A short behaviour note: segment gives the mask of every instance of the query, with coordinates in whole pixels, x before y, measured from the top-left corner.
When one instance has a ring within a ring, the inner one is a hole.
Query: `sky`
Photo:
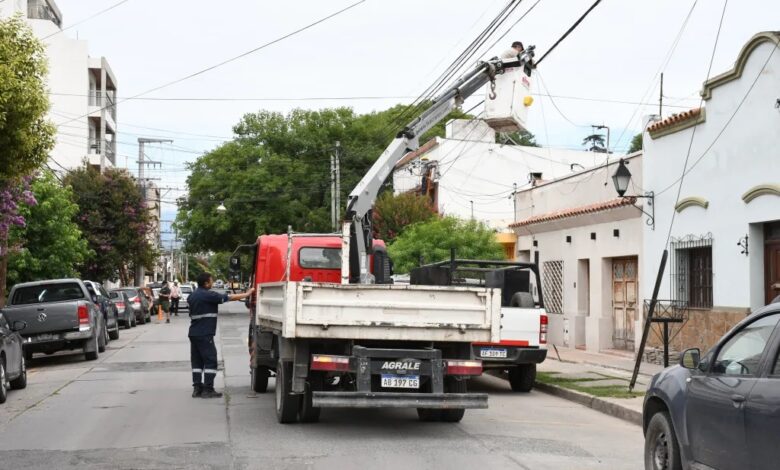
[[[162,168],[150,171],[164,189],[163,220],[175,218],[175,199],[186,191],[187,163],[232,137],[232,128],[244,114],[265,109],[286,113],[295,108],[316,109],[348,105],[360,113],[385,109],[397,103],[408,103],[418,96],[502,9],[507,0],[368,0],[313,27],[221,67],[142,96],[150,99],[129,99],[118,104],[118,165],[136,172],[137,137],[171,138],[175,143],[147,147],[147,156],[162,161]],[[542,146],[582,149],[581,141],[596,123],[610,126],[610,150],[625,153],[632,136],[640,131],[643,115],[658,113],[659,72],[664,72],[664,116],[699,105],[698,93],[706,75],[724,5],[724,0],[603,0],[583,23],[538,66],[533,91],[557,97],[537,96],[527,121]],[[136,96],[274,40],[351,5],[359,0],[288,0],[283,2],[256,0],[126,0],[117,7],[61,33],[89,41],[90,56],[105,56],[117,77],[119,99]],[[506,34],[495,46],[481,50],[478,58],[494,57],[516,40],[537,46],[537,59],[590,7],[594,0],[540,0],[525,18],[510,28],[536,1],[524,0],[493,38]],[[713,61],[712,76],[731,68],[742,46],[757,32],[780,29],[780,2],[773,0],[733,0],[727,4]],[[122,0],[55,0],[62,11],[66,28]],[[466,110],[483,98],[479,97],[465,103]]]

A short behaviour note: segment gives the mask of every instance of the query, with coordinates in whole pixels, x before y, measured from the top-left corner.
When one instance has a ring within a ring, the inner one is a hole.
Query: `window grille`
[[[546,312],[561,314],[563,313],[562,303],[563,289],[563,260],[547,261],[543,263],[543,292],[545,303]]]
[[[711,308],[713,304],[713,289],[712,248],[713,242],[712,233],[701,236],[690,235],[682,238],[673,238],[670,245],[671,263],[671,296],[673,300],[685,302],[689,308]]]

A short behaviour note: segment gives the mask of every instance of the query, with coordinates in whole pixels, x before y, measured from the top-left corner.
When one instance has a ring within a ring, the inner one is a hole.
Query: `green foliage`
[[[378,198],[373,210],[373,225],[375,237],[389,243],[393,241],[402,233],[404,229],[415,223],[427,221],[434,217],[435,213],[428,198],[411,192],[394,195],[392,191],[387,191]]]
[[[628,149],[628,154],[633,153],[643,149],[643,137],[642,133],[638,133],[632,138],[629,150]]]
[[[208,261],[202,258],[195,255],[190,254],[188,257],[188,272],[189,280],[195,280],[199,274],[203,273],[208,271]]]
[[[496,139],[497,143],[513,143],[520,146],[537,147],[541,146],[535,141],[535,135],[530,132],[522,129],[521,131],[509,133],[502,136],[502,134],[496,134]]]
[[[32,182],[31,189],[37,201],[36,205],[21,207],[20,214],[26,219],[26,228],[17,227],[11,230],[9,243],[12,248],[9,255],[8,270],[8,285],[42,279],[70,277],[76,276],[79,268],[90,255],[87,243],[78,227],[72,220],[80,208],[74,203],[71,189],[63,186],[55,179],[51,172],[45,172]]]
[[[494,231],[482,223],[472,220],[466,221],[451,217],[443,217],[413,225],[405,230],[388,249],[390,256],[394,263],[396,273],[406,273],[419,264],[420,255],[428,263],[450,259],[450,248],[456,248],[457,258],[468,259],[476,259],[499,260],[504,258],[504,250],[496,240]]]
[[[592,134],[585,137],[582,142],[582,145],[587,147],[587,151],[595,152],[600,153],[606,153],[607,151],[605,142],[605,138],[603,134]]]
[[[0,21],[0,182],[10,180],[30,174],[45,163],[49,152],[54,144],[55,128],[45,120],[49,104],[45,81],[47,73],[46,58],[43,45],[33,34],[31,30],[19,16]]]
[[[113,169],[106,170],[103,174],[92,168],[79,168],[66,174],[65,183],[71,186],[80,212],[74,219],[88,241],[92,254],[81,271],[82,276],[100,281],[121,279],[125,284],[130,283],[133,270],[139,263],[149,267],[153,264],[156,256],[153,246],[149,243],[148,236],[152,229],[153,220],[149,210],[145,207],[141,193],[134,180],[125,170]]]

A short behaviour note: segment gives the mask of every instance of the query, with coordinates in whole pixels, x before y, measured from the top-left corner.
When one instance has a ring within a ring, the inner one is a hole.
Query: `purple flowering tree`
[[[25,227],[25,219],[20,213],[20,207],[22,204],[32,206],[36,204],[35,198],[30,188],[31,177],[25,177],[16,182],[0,182],[0,306],[4,306],[5,302],[5,290],[7,274],[7,268],[9,248],[9,234],[12,227],[16,226],[21,227]]]

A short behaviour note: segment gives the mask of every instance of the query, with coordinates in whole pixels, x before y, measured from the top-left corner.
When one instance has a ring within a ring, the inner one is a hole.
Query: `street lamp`
[[[221,202],[219,206],[216,208],[217,212],[221,213],[225,213],[227,210],[228,209],[224,206],[224,202]]]
[[[626,196],[626,193],[631,180],[632,175],[627,166],[627,162],[621,158],[618,163],[618,167],[612,177],[616,192],[620,198],[632,198],[636,199],[641,198],[647,199],[647,205],[651,208],[650,214],[640,207],[635,205],[635,201],[631,204],[648,217],[645,223],[654,230],[655,228],[654,213],[654,192],[651,191],[647,192],[643,195],[634,195]]]

